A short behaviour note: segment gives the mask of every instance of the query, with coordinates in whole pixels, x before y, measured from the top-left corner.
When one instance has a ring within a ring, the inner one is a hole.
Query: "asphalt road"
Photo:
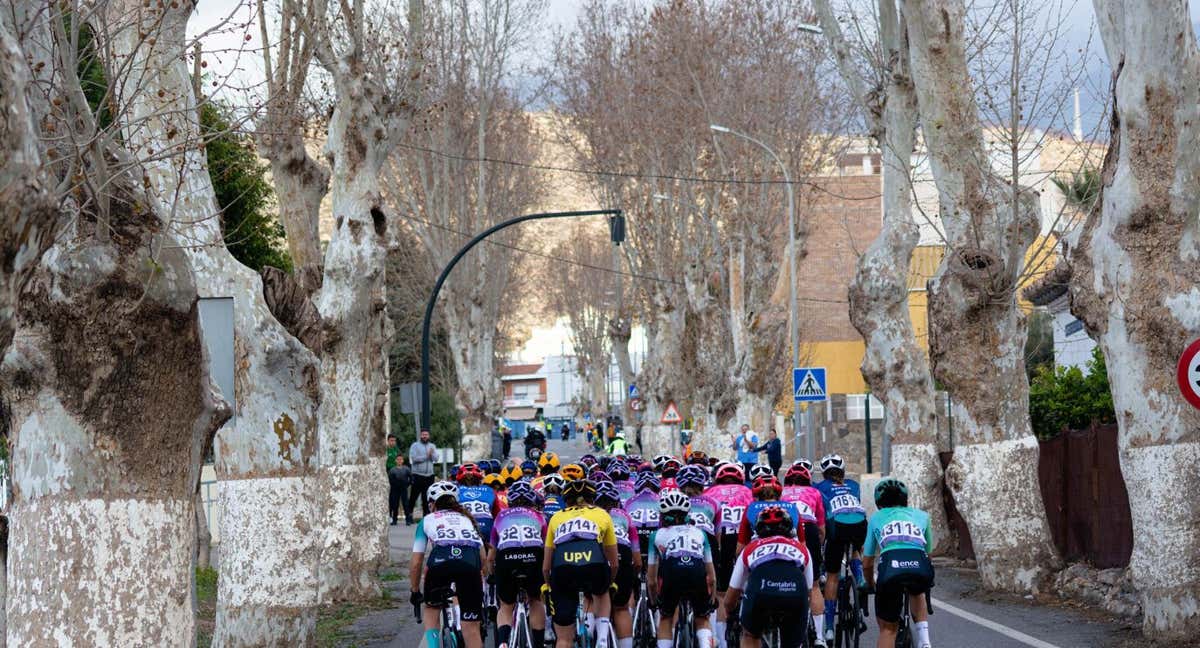
[[[1124,624],[1104,618],[1085,609],[1052,601],[1035,601],[983,592],[973,570],[942,564],[938,568],[933,600],[934,614],[931,618],[931,637],[934,646],[960,648],[1102,648],[1145,647],[1146,643],[1138,639],[1136,630]],[[405,579],[387,583],[398,599],[398,608],[371,613],[359,619],[350,629],[351,637],[345,645],[367,648],[418,648],[423,634],[407,604],[409,587]],[[400,563],[401,573],[407,573],[407,563],[414,527],[391,526],[392,561]],[[584,451],[582,443],[551,441],[550,449],[566,457],[576,457]],[[861,638],[861,647],[875,647],[877,635],[873,613],[868,620],[869,631]],[[519,442],[513,445],[519,451]]]

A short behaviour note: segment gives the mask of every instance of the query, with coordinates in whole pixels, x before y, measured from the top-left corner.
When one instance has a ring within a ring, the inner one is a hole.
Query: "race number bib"
[[[844,513],[863,513],[864,511],[858,498],[848,492],[834,497],[830,501],[830,507],[831,515],[835,516]]]
[[[525,525],[514,525],[506,528],[499,532],[499,538],[498,549],[505,549],[513,547],[536,547],[541,545],[542,541],[540,529]]]
[[[486,518],[490,519],[492,517],[491,504],[480,500],[467,500],[461,503],[462,507],[470,514],[477,519],[482,518]]]
[[[614,522],[614,531],[618,544],[628,546],[631,544],[630,536],[628,528],[623,524]]]
[[[816,522],[815,514],[810,506],[806,503],[802,501],[796,501],[792,503],[796,509],[802,521],[807,522]]]
[[[457,515],[442,517],[436,521],[434,527],[429,535],[435,545],[443,544],[448,545],[467,545],[482,546],[482,541],[474,526],[464,517]]]
[[[714,526],[712,521],[707,515],[702,512],[691,512],[688,519],[690,524],[710,534],[714,534]]]
[[[733,506],[722,504],[720,518],[720,528],[722,532],[728,533],[737,531],[745,514],[745,507]]]
[[[629,512],[630,517],[637,525],[647,527],[657,527],[660,522],[660,513],[657,509],[646,507],[648,508],[638,508]]]
[[[917,545],[924,549],[926,545],[923,530],[911,521],[897,520],[887,523],[881,530],[880,546],[885,548],[894,543],[905,543]]]
[[[662,548],[661,553],[668,558],[704,558],[704,545],[702,539],[692,534],[678,534],[667,540]]]
[[[557,544],[568,541],[577,540],[596,540],[599,536],[599,529],[596,523],[588,518],[580,517],[575,517],[560,523],[556,529],[555,536],[555,543]]]
[[[805,557],[803,552],[800,548],[784,542],[769,542],[760,545],[749,552],[746,559],[748,566],[752,569],[766,562],[777,560],[786,560],[801,565],[805,564]]]

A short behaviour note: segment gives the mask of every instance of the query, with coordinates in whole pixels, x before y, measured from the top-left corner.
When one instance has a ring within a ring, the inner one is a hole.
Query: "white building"
[[[1023,296],[1036,306],[1044,308],[1052,317],[1055,366],[1077,367],[1086,373],[1087,363],[1091,360],[1096,344],[1088,335],[1082,322],[1071,313],[1068,289],[1070,278],[1070,269],[1066,263],[1059,262],[1056,266],[1023,292]]]

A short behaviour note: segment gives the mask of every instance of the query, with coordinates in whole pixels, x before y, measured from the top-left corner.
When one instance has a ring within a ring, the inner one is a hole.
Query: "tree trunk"
[[[149,185],[169,223],[188,243],[186,250],[201,298],[233,298],[236,404],[233,419],[218,432],[214,447],[222,513],[222,551],[214,644],[224,646],[276,644],[305,645],[315,640],[317,560],[316,513],[311,480],[316,431],[317,376],[315,355],[275,320],[264,301],[262,280],[257,273],[237,262],[225,247],[218,219],[218,210],[203,149],[185,144],[201,141],[196,103],[183,53],[186,21],[192,7],[186,4],[163,15],[148,10],[139,28],[119,30],[111,46],[119,62],[132,57],[133,69],[147,71],[124,78],[117,88],[125,108],[127,143],[144,158],[179,145],[181,152],[146,165]],[[141,2],[111,4],[118,21],[142,12]]]
[[[198,489],[194,499],[196,543],[195,567],[205,569],[211,568],[211,551],[212,537],[203,499]]]
[[[870,103],[829,4],[826,0],[815,4],[841,72],[870,121],[883,160],[882,189],[884,211],[881,232],[860,258],[849,292],[849,312],[852,323],[865,340],[866,347],[861,370],[874,395],[885,405],[884,432],[893,441],[891,473],[909,485],[910,504],[929,513],[935,553],[948,547],[950,535],[942,494],[942,468],[937,454],[935,394],[926,352],[917,342],[908,305],[908,276],[913,252],[919,241],[919,230],[912,214],[910,176],[918,109],[908,65],[908,42],[893,0],[879,2],[879,40],[883,53],[885,98],[881,105]]]
[[[454,360],[458,386],[455,396],[456,407],[462,420],[462,461],[474,461],[490,457],[491,432],[494,425],[494,415],[498,410],[495,399],[500,392],[500,384],[496,377],[494,344],[495,326],[483,313],[484,309],[473,300],[460,300],[458,290],[467,282],[460,277],[445,298],[447,335]],[[467,309],[465,315],[459,307]]]
[[[610,348],[618,366],[622,390],[628,390],[629,386],[635,384],[636,378],[633,368],[629,347],[632,330],[632,325],[629,317],[619,312],[616,317],[609,320],[608,327],[608,333]],[[634,425],[635,413],[631,407],[630,401],[626,396],[622,415],[626,427],[632,429]],[[632,441],[632,436],[628,438]]]
[[[230,414],[210,383],[189,263],[174,237],[160,230],[156,215],[141,210],[145,197],[113,192],[112,244],[64,234],[47,254],[19,303],[16,335],[3,363],[4,397],[12,415],[12,481],[8,630],[13,646],[41,645],[48,641],[89,646],[189,646],[196,640],[193,611],[194,489],[199,476],[202,450]]]
[[[1193,114],[1200,99],[1195,81],[1200,72],[1195,36],[1184,2],[1136,3],[1096,0],[1096,11],[1109,60],[1115,70],[1113,118],[1109,152],[1104,163],[1101,209],[1091,212],[1072,256],[1072,308],[1104,351],[1119,428],[1120,461],[1129,492],[1154,505],[1132,507],[1134,546],[1129,566],[1143,603],[1143,631],[1152,638],[1169,643],[1193,638],[1200,630],[1200,504],[1187,495],[1200,485],[1200,413],[1181,398],[1175,382],[1176,364],[1187,345],[1200,336],[1200,272],[1195,263],[1200,232],[1195,215],[1200,207],[1200,163],[1194,146],[1198,125]]]
[[[328,191],[329,172],[309,156],[304,146],[303,133],[304,124],[294,120],[288,120],[286,114],[267,114],[270,118],[259,127],[264,134],[259,137],[260,153],[270,161],[272,178],[278,204],[280,221],[284,227],[295,274],[304,290],[311,295],[321,288],[323,266],[319,234],[319,218],[321,201]]]
[[[965,11],[961,0],[907,0],[905,6],[914,84],[948,243],[947,253],[929,286],[931,358],[935,377],[953,394],[956,432],[960,441],[945,477],[970,528],[982,579],[988,587],[1015,592],[1036,591],[1041,580],[1059,566],[1037,482],[1038,445],[1031,431],[1028,409],[1028,384],[1024,366],[1025,318],[1015,299],[1027,249],[1038,233],[1039,209],[1035,193],[994,177],[983,144],[971,82],[967,71],[963,36]],[[913,452],[919,462],[927,462],[927,449]]]

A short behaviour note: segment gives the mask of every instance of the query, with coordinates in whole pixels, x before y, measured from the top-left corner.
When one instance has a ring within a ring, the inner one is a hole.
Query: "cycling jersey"
[[[719,532],[733,534],[737,533],[747,506],[754,500],[751,490],[743,484],[721,484],[712,486],[703,493],[712,500],[718,503],[718,513],[716,524]]]
[[[649,554],[649,564],[670,563],[679,565],[696,566],[703,568],[704,564],[712,562],[711,548],[707,537],[702,530],[689,524],[680,524],[672,526],[660,528],[651,535]]]
[[[813,583],[812,562],[804,545],[795,539],[776,536],[755,540],[745,547],[737,561],[731,578],[730,587],[744,591],[739,619],[744,630],[759,637],[772,625],[781,631],[781,645],[800,645],[799,636],[805,626],[795,622],[796,612],[805,606]]]
[[[753,540],[758,538],[755,527],[759,515],[763,509],[773,506],[778,506],[787,511],[793,522],[796,539],[803,543],[803,529],[800,512],[795,503],[776,500],[765,501],[759,500],[750,504],[743,519],[738,535],[739,544],[748,545]]]
[[[615,546],[617,542],[612,519],[608,512],[593,506],[575,506],[556,513],[550,520],[546,534],[545,547],[554,551],[554,564],[576,566],[586,564],[599,564],[607,562],[601,547]]]
[[[565,508],[561,495],[548,494],[544,496],[544,502],[542,510],[544,515],[548,517],[551,517]]]
[[[672,617],[681,599],[688,600],[697,616],[707,616],[712,606],[707,584],[707,565],[712,563],[712,554],[707,535],[700,529],[689,524],[681,524],[657,529],[651,537],[648,564],[658,566],[659,609],[664,617]]]
[[[847,480],[842,484],[837,484],[831,480],[825,480],[816,484],[816,488],[821,492],[826,510],[827,520],[847,524],[855,524],[866,520],[866,513],[861,503],[861,493],[859,484],[853,480]]]
[[[923,511],[908,507],[887,507],[880,510],[871,518],[863,551],[864,555],[873,556],[900,549],[912,549],[927,552],[932,543],[929,515]]]
[[[689,496],[690,505],[689,523],[701,528],[707,535],[716,536],[716,521],[719,511],[719,504],[711,498],[705,495]]]
[[[633,482],[627,480],[614,482],[614,484],[618,491],[622,506],[630,500],[635,494],[635,488]]]
[[[795,503],[804,523],[813,523],[821,527],[825,526],[825,511],[823,498],[819,490],[811,486],[785,486],[780,497],[781,501]]]
[[[777,575],[786,571],[787,566],[797,567],[804,575],[803,589],[793,590],[806,596],[812,584],[813,575],[811,562],[806,546],[796,539],[777,536],[755,539],[745,547],[736,562],[729,586],[745,591],[752,577],[756,577],[760,574],[769,577],[768,587],[788,591],[792,589],[787,583],[775,584],[770,582]]]
[[[639,551],[639,539],[635,525],[630,515],[622,509],[616,508],[608,511],[612,521],[614,529],[614,533],[619,547],[628,548],[634,551]]]
[[[629,515],[635,526],[639,529],[658,529],[660,521],[659,494],[647,490],[637,494],[624,504],[624,509]]]
[[[490,536],[491,545],[501,551],[520,548],[539,548],[543,546],[546,527],[546,521],[540,512],[529,508],[521,507],[513,507],[502,510],[495,519]]]
[[[476,549],[475,556],[484,544],[473,521],[456,511],[446,510],[433,512],[421,519],[417,527],[412,552],[426,554],[427,559],[443,547],[463,547]]]
[[[674,477],[663,477],[660,481],[660,487],[662,491],[673,490],[678,490],[676,481]]]
[[[458,500],[461,505],[479,524],[480,532],[484,538],[489,538],[491,533],[494,518],[500,507],[496,493],[489,486],[459,486],[458,491]]]

